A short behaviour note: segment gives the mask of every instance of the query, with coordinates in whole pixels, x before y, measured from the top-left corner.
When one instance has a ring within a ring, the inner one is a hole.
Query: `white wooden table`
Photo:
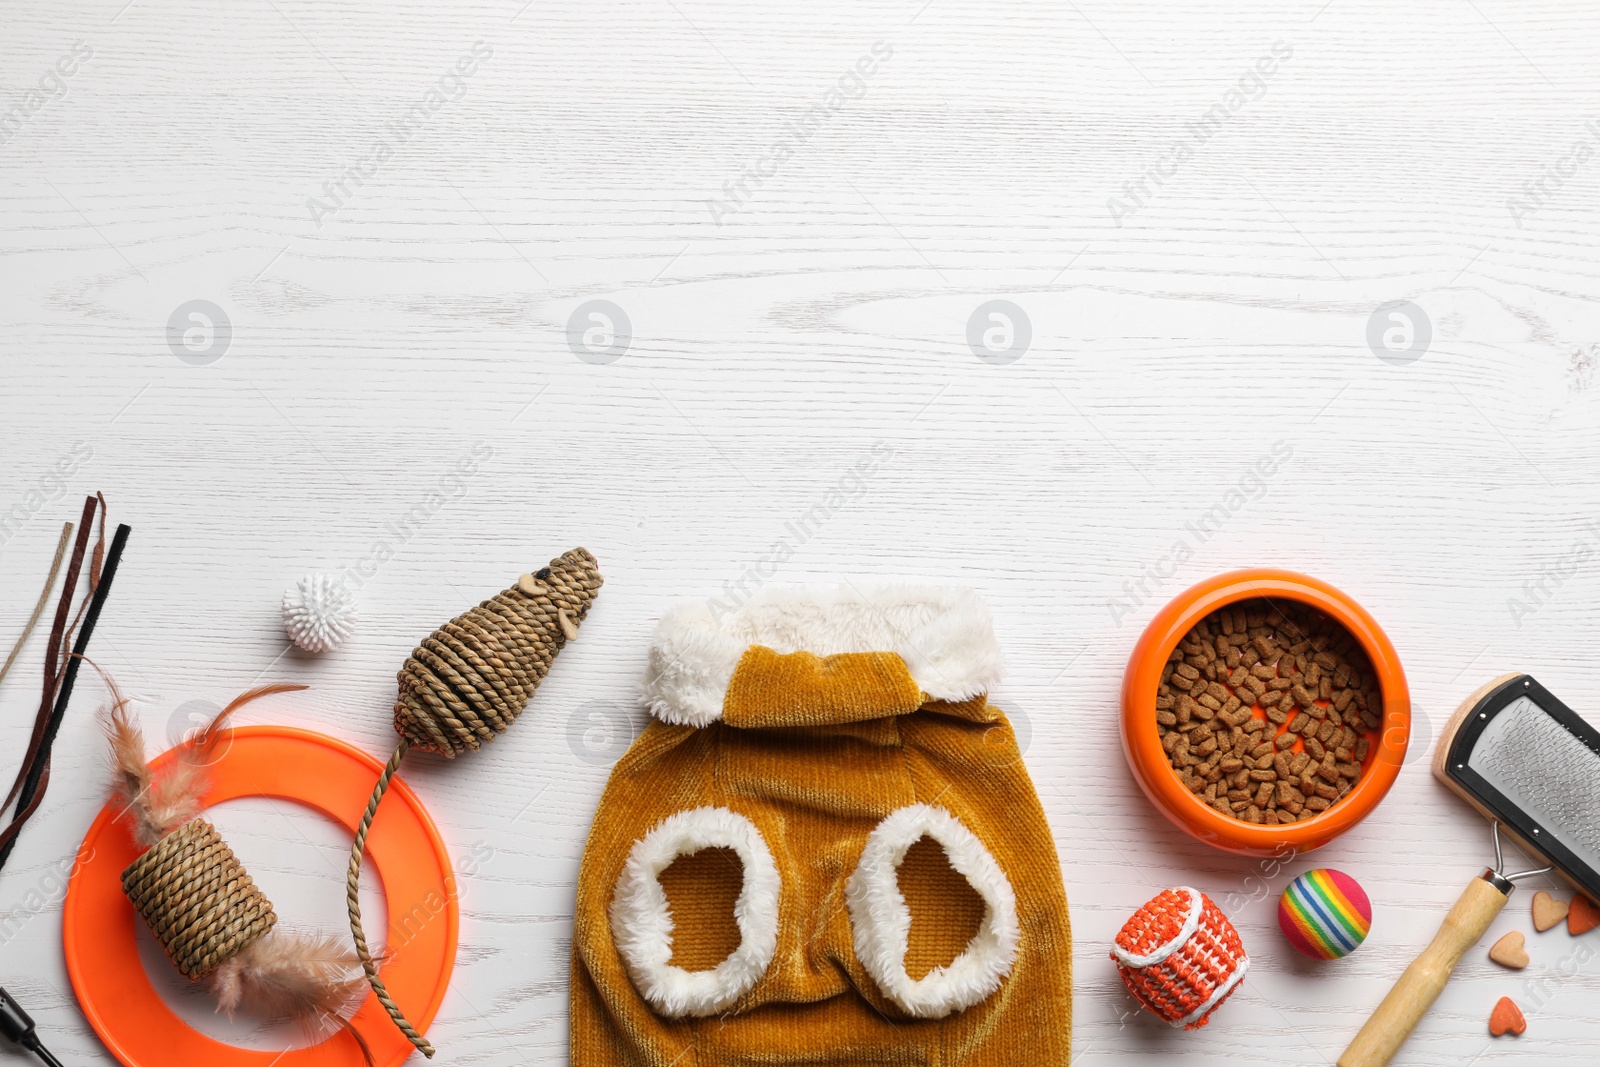
[[[573,882],[589,821],[612,761],[638,722],[632,699],[654,620],[673,601],[722,593],[816,504],[831,512],[770,582],[917,578],[969,583],[989,596],[1012,667],[996,699],[1013,712],[1057,840],[1075,926],[1075,1063],[1328,1064],[1490,853],[1486,826],[1429,777],[1424,756],[1456,701],[1494,673],[1525,668],[1591,716],[1599,710],[1600,553],[1599,130],[1591,7],[1548,0],[1209,4],[915,0],[759,5],[721,0],[511,0],[449,4],[258,0],[234,4],[9,1],[4,11],[0,218],[0,509],[24,507],[0,550],[0,611],[8,644],[35,596],[60,524],[97,488],[135,533],[91,654],[133,693],[155,742],[262,678],[310,682],[313,690],[250,707],[244,721],[305,724],[387,753],[394,673],[414,643],[442,621],[575,543],[595,551],[609,581],[594,613],[519,728],[467,762],[406,765],[459,860],[463,915],[456,973],[434,1033],[443,1064],[563,1063]],[[1307,860],[1273,871],[1193,845],[1153,813],[1129,778],[1114,730],[1119,676],[1141,627],[1167,598],[1211,573],[1270,563],[1341,585],[1383,623],[1407,666],[1420,722],[1414,757],[1378,814],[1313,858],[1361,878],[1377,908],[1370,942],[1340,965],[1299,961],[1275,931],[1275,896]],[[58,871],[103,800],[104,759],[92,715],[103,692],[86,677],[61,733],[49,796],[0,881],[0,981],[29,1008],[66,1064],[111,1063],[75,1005],[62,964]],[[1534,967],[1513,975],[1473,953],[1402,1057],[1407,1064],[1590,1064],[1600,1057],[1600,962],[1560,931],[1529,938]],[[1245,988],[1205,1032],[1176,1034],[1134,1011],[1105,955],[1116,928],[1154,890],[1183,882],[1230,900],[1256,964]],[[218,809],[217,820],[289,921],[341,930],[342,834],[309,813],[251,801]],[[328,657],[285,653],[277,599],[304,572],[363,568],[360,634]],[[0,695],[8,759],[25,743],[44,646],[37,639]],[[282,1047],[284,1032],[219,1021],[151,955],[145,964],[198,1026],[260,1048]],[[1491,1042],[1485,1019],[1503,993],[1523,1003],[1528,1034]],[[1276,445],[1293,456],[1259,485],[1248,468]],[[1247,498],[1212,530],[1198,521],[1238,487]],[[847,472],[880,445],[891,456],[858,485]],[[1494,927],[1529,930],[1526,890]]]

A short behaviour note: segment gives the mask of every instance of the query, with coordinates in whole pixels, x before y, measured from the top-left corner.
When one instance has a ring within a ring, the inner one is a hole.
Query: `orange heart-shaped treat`
[[[1553,898],[1547,891],[1541,890],[1534,895],[1532,902],[1532,918],[1535,929],[1540,932],[1547,931],[1567,917],[1569,910],[1568,902]]]
[[[1600,925],[1600,906],[1583,894],[1576,894],[1572,902],[1567,916],[1568,932],[1574,936],[1584,934]]]
[[[1525,935],[1520,931],[1512,931],[1500,938],[1490,949],[1488,954],[1491,960],[1512,969],[1523,969],[1529,964],[1530,958],[1525,947]]]
[[[1489,1019],[1489,1029],[1492,1035],[1497,1037],[1502,1036],[1509,1032],[1518,1035],[1523,1034],[1527,1028],[1526,1020],[1520,1008],[1508,997],[1502,997],[1495,1006]]]

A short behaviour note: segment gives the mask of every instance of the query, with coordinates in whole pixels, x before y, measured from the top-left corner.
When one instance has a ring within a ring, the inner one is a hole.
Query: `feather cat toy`
[[[348,1020],[366,992],[361,961],[340,938],[278,929],[272,906],[210,823],[198,815],[223,724],[238,709],[261,697],[308,687],[283,683],[252,689],[230,703],[159,772],[147,762],[144,737],[128,712],[127,700],[107,678],[113,700],[103,719],[110,746],[114,793],[125,805],[124,817],[138,843],[148,849],[122,873],[122,888],[180,971],[193,982],[205,981],[222,1011],[231,1018],[240,1010],[266,1018],[291,1018],[312,1035],[335,1023],[353,1034],[369,1067],[374,1063],[369,1048]]]

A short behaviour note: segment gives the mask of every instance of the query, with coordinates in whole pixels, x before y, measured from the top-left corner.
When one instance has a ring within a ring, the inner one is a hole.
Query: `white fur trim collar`
[[[737,607],[724,609],[717,602],[680,605],[667,613],[656,627],[643,694],[652,713],[663,722],[703,727],[723,717],[723,701],[739,661],[748,648],[759,644],[781,653],[809,651],[821,656],[852,652],[891,652],[899,655],[922,692],[932,699],[961,701],[986,693],[998,681],[1003,665],[988,608],[975,592],[963,589],[909,586],[858,589],[849,587],[764,590]]]
[[[947,810],[917,803],[894,811],[871,832],[857,867],[847,883],[846,894],[857,958],[884,994],[908,1014],[918,1018],[942,1018],[980,1002],[996,991],[1012,967],[1019,945],[1020,933],[1014,892],[1004,872],[979,839]],[[985,915],[968,947],[952,962],[912,981],[905,968],[912,916],[898,885],[898,870],[910,847],[926,835],[942,845],[952,869],[963,875],[985,903]]]
[[[661,822],[634,845],[618,881],[610,909],[612,938],[637,989],[650,1005],[665,1018],[706,1017],[732,1008],[763,976],[775,955],[781,880],[771,853],[757,827],[747,818],[728,809],[708,806],[676,813]],[[716,846],[733,849],[743,864],[742,886],[733,911],[741,939],[739,946],[713,969],[692,972],[671,964],[673,919],[659,876],[677,858]]]

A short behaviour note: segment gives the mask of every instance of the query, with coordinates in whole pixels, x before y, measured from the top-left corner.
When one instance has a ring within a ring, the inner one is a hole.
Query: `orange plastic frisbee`
[[[137,948],[137,913],[121,889],[121,872],[140,854],[113,801],[102,810],[86,835],[64,904],[64,948],[69,975],[81,1008],[108,1050],[126,1067],[346,1067],[362,1062],[355,1040],[342,1029],[317,1045],[286,1052],[249,1050],[219,1042],[195,1030],[170,1009],[148,979]],[[390,794],[402,802],[385,804],[377,814],[367,846],[382,879],[388,908],[387,952],[382,974],[390,992],[423,1032],[436,1016],[452,972],[457,945],[459,906],[450,860],[437,830],[417,796],[397,777]],[[287,727],[255,726],[227,732],[224,753],[211,767],[206,806],[237,798],[264,796],[300,802],[353,831],[383,765],[373,757],[325,735]],[[351,1022],[369,1043],[379,1067],[396,1067],[414,1051],[370,992]],[[158,768],[172,761],[174,749],[154,761]]]

